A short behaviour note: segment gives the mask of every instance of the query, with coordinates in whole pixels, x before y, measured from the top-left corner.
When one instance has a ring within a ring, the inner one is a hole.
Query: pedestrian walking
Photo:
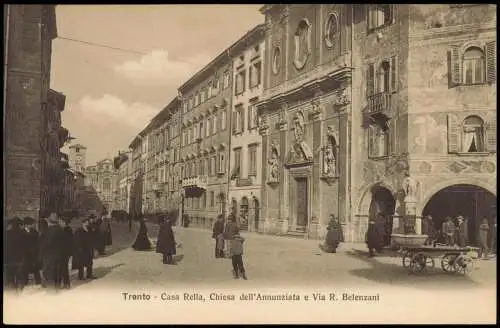
[[[112,236],[111,219],[109,216],[105,216],[103,220],[104,230],[104,240],[105,246],[111,246],[112,244]]]
[[[160,228],[160,231],[158,239],[158,248],[159,252],[163,255],[163,264],[174,264],[173,257],[176,253],[176,243],[171,221],[169,219],[165,219]]]
[[[435,241],[435,229],[433,220],[431,215],[425,215],[422,220],[422,233],[427,236],[427,238],[424,244],[425,245],[433,245]]]
[[[344,241],[344,237],[342,227],[338,218],[336,218],[334,214],[330,214],[330,220],[327,227],[327,232],[324,244],[319,246],[322,250],[328,253],[335,253],[340,243]]]
[[[134,250],[139,251],[150,251],[151,249],[151,243],[148,237],[148,231],[144,218],[140,218],[140,226],[138,234],[136,239],[132,247]]]
[[[93,244],[92,233],[89,227],[90,223],[90,218],[85,218],[82,222],[81,226],[75,232],[74,237],[75,245],[74,260],[72,264],[74,264],[74,268],[78,268],[78,280],[91,279],[97,279],[93,274],[93,266],[94,248]],[[84,274],[86,269],[86,277]]]
[[[105,244],[106,226],[105,226],[103,218],[102,217],[97,219],[96,218],[95,226],[96,232],[95,230],[96,242],[96,248],[100,256],[105,255]]]
[[[39,233],[36,228],[36,220],[31,217],[25,217],[23,221],[26,232],[26,240],[25,267],[24,265],[25,273],[25,281],[28,285],[30,275],[33,275],[34,280],[36,285],[41,285],[40,264],[39,260],[40,244],[40,237]]]
[[[216,243],[215,244],[215,257],[218,258],[223,258],[224,256],[224,218],[222,214],[219,214],[215,223],[214,222],[212,238],[214,238]]]
[[[61,256],[63,249],[62,241],[63,231],[61,224],[62,223],[57,214],[53,213],[48,217],[48,227],[46,231],[42,236],[40,250],[42,271],[44,282],[44,286],[50,288],[58,288],[57,283],[60,282],[60,273],[61,271],[59,267]]]
[[[62,250],[59,264],[58,266],[60,271],[59,278],[62,280],[58,282],[58,286],[62,281],[62,287],[68,289],[70,288],[70,280],[69,261],[72,256],[74,256],[75,250],[75,243],[73,231],[70,225],[71,218],[65,218],[64,220],[62,240]]]
[[[243,262],[243,246],[245,239],[240,235],[237,230],[233,235],[231,240],[230,247],[230,253],[232,261],[233,272],[233,276],[236,280],[241,276],[245,281],[247,278]]]
[[[457,217],[458,224],[457,225],[457,241],[459,246],[463,248],[467,246],[468,240],[467,241],[468,235],[468,221],[461,215]]]
[[[6,242],[5,246],[6,250],[6,264],[7,282],[8,286],[19,292],[23,289],[25,282],[25,276],[24,265],[26,250],[26,241],[27,237],[26,233],[23,229],[23,223],[21,219],[17,217],[15,217],[9,221],[10,227],[6,233]]]
[[[371,257],[375,256],[375,251],[380,250],[381,246],[381,236],[380,227],[374,219],[370,219],[368,224],[368,228],[365,237],[365,241],[366,241],[369,252],[369,254]]]
[[[239,232],[239,229],[236,222],[236,217],[232,214],[230,214],[228,218],[228,222],[225,226],[223,235],[224,235],[225,244],[226,248],[225,255],[229,257],[230,257],[231,240],[236,233]]]
[[[489,250],[488,245],[488,236],[490,228],[489,229],[488,219],[484,218],[481,223],[479,229],[479,237],[480,245],[479,258],[482,258],[483,254],[485,259],[487,259]]]

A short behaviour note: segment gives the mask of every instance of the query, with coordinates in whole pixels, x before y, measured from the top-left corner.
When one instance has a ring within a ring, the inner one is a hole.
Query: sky
[[[58,5],[56,9],[58,36],[127,50],[132,52],[120,51],[66,40],[58,38],[52,41],[51,88],[66,95],[66,103],[62,118],[63,125],[75,139],[72,144],[79,143],[87,147],[86,165],[92,165],[99,160],[117,155],[118,151],[127,149],[131,141],[147,124],[177,93],[177,88],[224,50],[256,25],[264,22],[264,17],[259,11],[260,5]]]

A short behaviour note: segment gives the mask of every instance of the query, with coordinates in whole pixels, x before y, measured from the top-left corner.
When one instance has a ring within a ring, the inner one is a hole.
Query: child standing
[[[234,279],[238,279],[240,274],[243,279],[247,280],[244,267],[242,258],[243,252],[243,244],[245,239],[241,236],[240,236],[239,232],[235,232],[233,235],[232,241],[230,245],[230,253],[232,258],[233,272]]]

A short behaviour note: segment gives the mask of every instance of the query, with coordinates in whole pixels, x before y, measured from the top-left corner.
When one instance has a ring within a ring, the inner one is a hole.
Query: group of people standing
[[[78,278],[84,280],[84,268],[88,269],[86,279],[94,279],[92,272],[92,262],[95,251],[105,255],[105,247],[112,244],[110,223],[108,218],[98,218],[93,215],[83,220],[81,225],[74,233],[70,225],[71,218],[64,218],[53,213],[49,217],[40,219],[38,231],[35,218],[27,217],[22,220],[16,217],[8,221],[7,228],[5,235],[6,242],[5,246],[4,265],[7,286],[21,291],[30,281],[29,276],[33,275],[35,284],[45,287],[58,289],[65,288],[70,288],[70,278],[69,261],[72,257],[72,270],[78,270]]]
[[[446,217],[441,225],[441,229],[435,229],[435,225],[432,216],[426,214],[422,221],[422,233],[428,235],[428,240],[425,244],[434,244],[438,243],[450,246],[455,246],[464,247],[469,246],[469,224],[468,219],[460,215],[455,218],[450,217]],[[496,253],[497,234],[496,220],[491,226],[487,218],[483,218],[479,226],[479,257],[487,258],[490,252]]]
[[[240,276],[245,280],[247,280],[246,273],[243,262],[243,246],[245,239],[240,235],[238,226],[236,222],[236,217],[232,214],[228,216],[227,223],[224,223],[224,217],[221,213],[217,218],[216,222],[214,223],[212,236],[215,240],[215,258],[232,258],[233,277],[237,280]]]

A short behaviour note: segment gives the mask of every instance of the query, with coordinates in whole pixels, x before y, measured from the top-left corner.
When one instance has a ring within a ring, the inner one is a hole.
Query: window
[[[106,179],[108,178],[104,179],[103,184],[103,191],[105,192],[109,192],[111,189],[111,183],[110,179]]]
[[[206,99],[206,90],[207,89],[203,88],[200,93],[200,103],[204,103]]]
[[[204,159],[204,174],[209,175],[210,173],[210,161],[208,157]]]
[[[389,92],[390,90],[390,65],[389,61],[385,60],[384,60],[379,67],[378,74],[378,84],[377,82],[379,92]]]
[[[261,61],[257,61],[250,66],[250,88],[258,87],[261,83],[262,67]]]
[[[244,70],[238,72],[235,78],[235,95],[239,95],[243,93],[245,91],[246,71]]]
[[[190,133],[192,133],[191,142],[195,142],[197,138],[197,131],[196,124],[193,124],[191,130],[192,128],[192,132]]]
[[[227,117],[226,108],[225,108],[223,109],[222,110],[220,114],[221,116],[221,131],[222,131],[226,130],[227,120],[226,115]]]
[[[230,84],[230,79],[229,72],[225,71],[227,72],[224,72],[223,77],[223,88],[225,89],[229,88]]]
[[[235,108],[235,110],[233,113],[233,123],[232,121],[233,134],[240,133],[244,130],[242,124],[244,124],[244,119],[243,115],[244,109],[242,104],[238,104]]]
[[[211,117],[207,117],[206,128],[206,137],[209,137],[211,132]]]
[[[213,94],[212,87],[212,83],[211,81],[207,88],[206,97],[207,100],[212,97],[212,92]]]
[[[214,156],[216,155],[212,156],[211,161],[211,174],[212,176],[215,175],[217,167],[216,169],[216,165],[217,163],[216,160],[216,156]]]
[[[483,120],[477,116],[469,116],[464,120],[462,130],[462,151],[470,153],[473,152],[485,152],[484,124]]]
[[[272,60],[272,70],[275,75],[276,75],[280,72],[281,64],[281,59],[280,48],[278,47],[277,46],[274,50]]]
[[[206,192],[204,192],[201,196],[201,208],[205,208],[207,204],[206,203],[207,198],[206,196]]]
[[[387,4],[370,4],[368,11],[368,29],[371,30],[382,27],[387,26],[392,24],[394,19],[393,14],[393,5]]]
[[[476,47],[469,47],[465,52],[463,56],[463,78],[464,84],[481,84],[486,82],[486,64],[484,52],[480,48]]]
[[[380,124],[375,124],[370,126],[368,130],[369,146],[369,157],[374,158],[388,156],[389,150],[389,141],[390,141],[388,129],[384,129]]]
[[[224,151],[220,151],[222,152],[219,152],[219,162],[218,173],[224,173],[225,171],[225,155]]]
[[[203,121],[202,119],[199,123],[199,125],[198,138],[202,138],[204,134],[203,127]]]
[[[210,194],[210,206],[213,207],[215,206],[215,196],[214,191],[211,191]]]
[[[212,124],[212,133],[214,136],[217,132],[217,113],[214,113],[213,117],[211,118],[213,119]]]
[[[188,110],[188,101],[185,101],[183,104],[183,113],[186,113]]]
[[[78,153],[80,152],[80,149],[79,148],[75,148],[75,152]]]
[[[374,63],[369,64],[367,68],[366,79],[366,96],[371,96],[383,92],[396,92],[398,88],[398,81],[399,77],[398,72],[398,67],[399,63],[397,55],[387,58],[382,59],[378,64]]]
[[[294,64],[297,69],[302,69],[305,65],[309,57],[311,52],[310,37],[311,31],[311,27],[308,21],[303,19],[299,23],[296,30],[294,35],[295,47],[295,51]]]
[[[255,103],[257,100],[256,99],[252,99],[251,101],[250,99],[250,104],[248,108],[248,117],[247,121],[248,129],[250,130],[257,127],[257,108],[255,104]]]
[[[253,145],[249,146],[249,163],[248,176],[254,176],[254,178],[257,174],[257,145]]]
[[[241,148],[235,148],[234,151],[234,165],[233,170],[231,173],[231,179],[233,179],[241,176]]]
[[[203,159],[200,159],[199,162],[199,175],[203,175],[205,174],[204,167],[204,163]]]
[[[216,77],[213,82],[212,94],[210,95],[214,96],[218,94],[220,87],[220,81],[218,77]]]
[[[249,208],[248,201],[247,197],[243,197],[241,201],[240,210],[240,216],[241,224],[244,225],[248,224],[248,212]]]

